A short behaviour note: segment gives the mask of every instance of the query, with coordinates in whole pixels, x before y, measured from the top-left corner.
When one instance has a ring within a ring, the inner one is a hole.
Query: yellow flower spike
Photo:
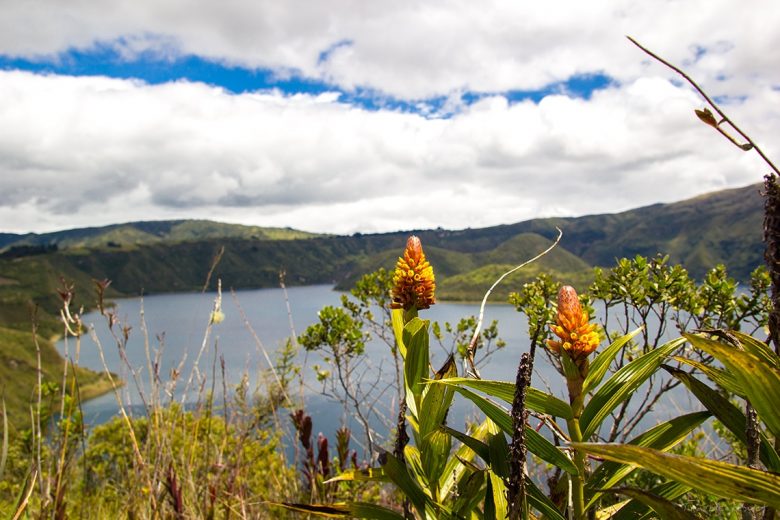
[[[403,257],[399,257],[393,277],[392,301],[391,308],[409,310],[412,306],[419,310],[428,308],[435,303],[435,279],[432,267],[426,259],[419,237],[410,236],[407,242]]]
[[[552,352],[559,354],[562,348],[575,362],[583,360],[598,347],[600,340],[596,324],[589,323],[589,315],[581,306],[575,289],[570,286],[564,286],[559,290],[558,299],[558,311],[556,319],[557,325],[552,325],[549,329],[562,341],[548,340],[547,345]]]

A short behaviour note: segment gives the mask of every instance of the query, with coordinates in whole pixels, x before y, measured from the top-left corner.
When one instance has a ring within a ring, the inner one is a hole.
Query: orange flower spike
[[[391,308],[407,310],[414,306],[419,310],[428,308],[435,303],[435,279],[432,267],[426,258],[419,238],[415,236],[410,236],[407,242],[403,257],[398,258],[393,278],[393,284]]]
[[[596,325],[589,323],[589,314],[583,310],[576,292],[572,286],[564,286],[559,290],[558,299],[557,325],[552,325],[551,330],[560,340],[548,340],[547,345],[553,352],[559,353],[562,348],[574,359],[585,358],[598,347],[600,340]]]

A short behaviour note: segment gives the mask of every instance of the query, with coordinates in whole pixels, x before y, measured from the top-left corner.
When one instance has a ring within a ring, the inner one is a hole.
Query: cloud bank
[[[225,64],[272,70],[274,74],[320,79],[344,92],[359,88],[411,102],[444,96],[449,117],[351,104],[336,92],[316,95],[272,90],[233,94],[220,88],[185,80],[158,85],[107,77],[48,75],[12,70],[0,71],[0,231],[27,232],[136,220],[200,218],[337,233],[440,227],[477,227],[546,216],[612,212],[759,181],[766,169],[757,157],[741,152],[695,119],[692,110],[702,105],[692,90],[629,44],[622,35],[632,34],[697,77],[772,155],[778,151],[771,138],[780,131],[780,57],[771,50],[780,46],[780,8],[762,1],[763,8],[735,9],[731,2],[553,2],[543,8],[528,2],[486,4],[453,0],[432,5],[416,2],[246,2],[235,0],[192,7],[184,2],[41,2],[6,4],[0,23],[0,55],[61,60],[68,49],[110,45],[130,61],[150,54],[166,60],[193,54]],[[509,102],[512,91],[541,89],[578,75],[599,73],[614,80],[587,99],[562,89],[538,101]],[[463,103],[463,95],[477,92],[482,97],[471,104]]]

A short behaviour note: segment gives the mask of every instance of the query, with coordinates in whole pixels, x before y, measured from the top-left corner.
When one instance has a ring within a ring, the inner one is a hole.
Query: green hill
[[[177,220],[167,221],[136,222],[99,227],[75,229],[39,234],[14,235],[10,234],[0,234],[0,250],[23,246],[55,246],[59,249],[69,249],[86,248],[90,249],[111,248],[127,249],[145,245],[164,243],[168,244],[230,238],[253,240],[289,240],[310,238],[318,235],[288,228],[272,228],[231,224],[202,220]]]
[[[478,300],[499,275],[545,249],[561,227],[565,235],[558,248],[538,262],[511,276],[496,292],[492,301],[499,301],[510,291],[542,272],[582,288],[589,283],[592,266],[612,266],[616,258],[640,255],[670,254],[672,262],[683,264],[697,278],[718,263],[726,263],[732,276],[744,281],[763,260],[762,228],[763,206],[758,184],[742,188],[723,191],[672,204],[659,204],[621,213],[569,218],[536,219],[515,224],[463,230],[422,230],[347,236],[320,235],[284,228],[263,228],[197,220],[183,221],[140,222],[39,234],[0,234],[0,355],[5,356],[4,366],[35,370],[30,357],[31,309],[37,308],[40,333],[45,339],[62,331],[56,320],[61,302],[56,292],[63,279],[76,286],[76,306],[95,307],[92,279],[112,281],[107,297],[182,291],[201,291],[216,257],[221,257],[209,279],[222,279],[225,286],[236,288],[277,287],[282,270],[289,285],[332,283],[347,289],[357,278],[380,267],[392,268],[410,233],[420,236],[436,273],[439,299]],[[13,417],[25,416],[17,406],[29,402],[29,386],[6,387],[7,399],[14,404]],[[49,375],[57,372],[62,364],[50,343],[43,341]],[[98,386],[102,383],[96,375],[85,373],[79,377]],[[2,374],[2,381],[10,381],[10,374]]]

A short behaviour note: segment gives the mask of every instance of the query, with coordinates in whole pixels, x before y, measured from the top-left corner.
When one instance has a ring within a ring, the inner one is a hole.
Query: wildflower
[[[562,286],[558,294],[558,308],[556,324],[551,326],[551,330],[560,339],[556,340],[547,340],[547,345],[549,349],[558,354],[563,350],[575,361],[585,358],[598,347],[600,340],[596,324],[589,323],[589,315],[581,306],[575,289],[570,286]]]
[[[435,303],[434,293],[435,289],[435,280],[432,266],[426,259],[420,240],[417,236],[410,236],[407,242],[403,257],[399,257],[393,276],[393,284],[391,308],[408,310],[413,307],[417,309],[426,309]]]

